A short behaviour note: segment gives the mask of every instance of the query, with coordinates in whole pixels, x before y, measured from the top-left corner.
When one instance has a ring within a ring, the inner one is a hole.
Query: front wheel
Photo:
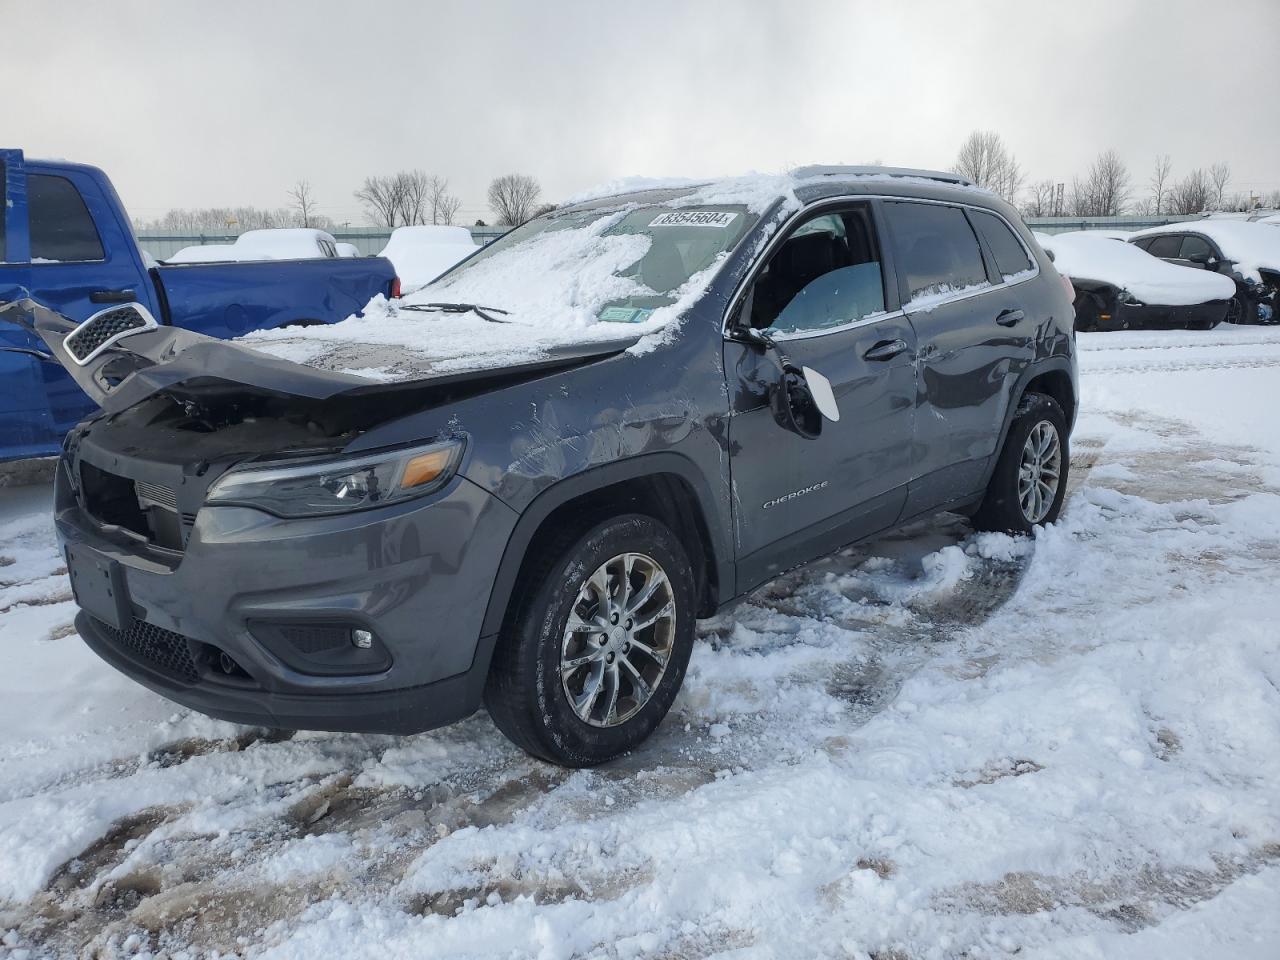
[[[496,725],[514,743],[539,758],[571,768],[596,765],[631,750],[650,735],[668,711],[682,683],[694,639],[694,579],[686,553],[674,532],[652,517],[634,514],[605,520],[577,537],[565,537],[547,545],[525,570],[525,597],[500,639],[486,687],[485,704]]]
[[[972,519],[976,529],[1028,534],[1037,526],[1054,522],[1061,511],[1069,469],[1069,445],[1065,414],[1056,400],[1044,394],[1028,393],[1021,400],[1004,445],[1000,453],[983,501]]]

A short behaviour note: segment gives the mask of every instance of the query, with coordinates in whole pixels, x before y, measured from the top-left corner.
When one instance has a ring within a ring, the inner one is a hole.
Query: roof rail
[[[830,176],[868,176],[875,175],[897,177],[906,177],[935,180],[941,182],[969,186],[974,185],[968,179],[958,174],[932,170],[864,165],[809,165],[792,169],[792,174],[799,178]]]

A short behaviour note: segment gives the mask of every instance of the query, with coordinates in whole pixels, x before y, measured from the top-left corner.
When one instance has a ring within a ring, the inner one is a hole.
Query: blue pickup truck
[[[277,261],[175,264],[156,263],[139,249],[127,215],[108,177],[96,167],[66,162],[26,160],[21,150],[0,150],[0,302],[29,297],[78,322],[115,303],[142,302],[160,323],[228,339],[261,328],[334,322],[362,310],[375,295],[398,296],[400,285],[391,262],[381,257]],[[36,338],[15,324],[0,322],[0,461],[57,454],[66,431],[94,409],[94,404]]]

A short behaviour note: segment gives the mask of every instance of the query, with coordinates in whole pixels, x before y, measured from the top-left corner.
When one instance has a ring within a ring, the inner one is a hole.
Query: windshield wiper
[[[491,315],[492,313],[509,314],[509,311],[498,308],[488,307],[466,303],[457,303],[437,302],[424,304],[411,304],[402,306],[401,309],[425,312],[461,313],[472,312],[486,321],[494,323],[507,323],[511,322]]]

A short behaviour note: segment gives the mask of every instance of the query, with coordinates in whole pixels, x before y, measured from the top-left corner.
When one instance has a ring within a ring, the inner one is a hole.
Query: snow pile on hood
[[[406,292],[429,283],[479,248],[465,227],[433,225],[397,227],[379,255],[391,260]]]
[[[1126,291],[1142,303],[1172,306],[1196,304],[1228,299],[1235,294],[1235,285],[1229,278],[1212,272],[1170,264],[1147,253],[1134,245],[1086,232],[1075,232],[1040,238],[1041,246],[1053,253],[1056,270],[1073,280],[1087,280],[1104,282]]]
[[[1227,259],[1234,261],[1235,269],[1244,279],[1261,282],[1260,270],[1280,272],[1280,233],[1271,225],[1259,222],[1218,219],[1207,219],[1199,221],[1176,223],[1135,232],[1133,236],[1137,238],[1173,233],[1194,233],[1206,237],[1215,243]]]

